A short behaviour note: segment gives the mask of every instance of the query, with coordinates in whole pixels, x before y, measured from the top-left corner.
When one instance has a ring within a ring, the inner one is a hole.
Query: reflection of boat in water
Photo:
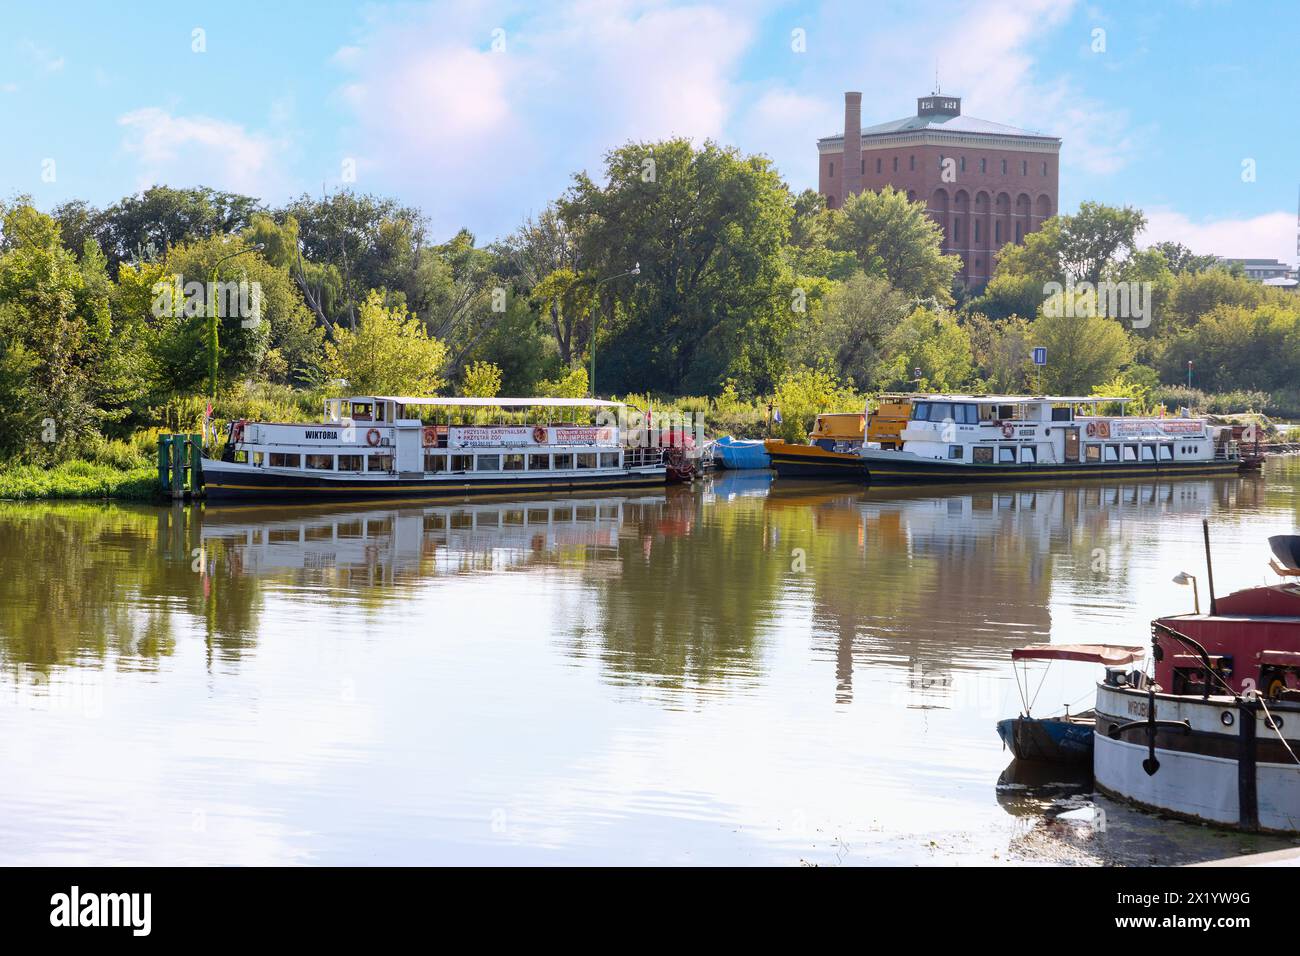
[[[1004,744],[1018,760],[1091,765],[1095,717],[1092,710],[1072,715],[1067,706],[1063,715],[1035,718],[1031,714],[1033,702],[1028,692],[1029,676],[1027,669],[1022,683],[1020,670],[1015,671],[1023,709],[1019,716],[998,721],[997,731]],[[1123,667],[1144,657],[1143,648],[1102,645],[1037,644],[1014,650],[1011,656],[1013,661],[1065,661],[1100,663],[1110,669]]]
[[[708,488],[716,496],[723,499],[754,496],[760,497],[768,493],[772,484],[772,475],[768,469],[728,470],[714,474]]]
[[[254,574],[282,569],[382,569],[385,575],[416,568],[432,557],[439,568],[476,567],[475,560],[489,553],[508,566],[514,553],[521,556],[582,546],[615,549],[629,509],[653,508],[657,514],[666,501],[665,495],[627,495],[598,497],[573,496],[533,500],[506,501],[341,508],[337,505],[293,507],[255,506],[205,508],[200,532],[205,548],[222,541],[237,572]]]
[[[1300,584],[1286,583],[1245,589],[1218,599],[1214,595],[1212,569],[1207,567],[1210,598],[1209,614],[1174,615],[1155,620],[1152,626],[1152,655],[1156,661],[1155,681],[1144,689],[1106,680],[1097,689],[1094,770],[1099,790],[1142,806],[1191,819],[1249,831],[1300,833],[1300,658]],[[1291,547],[1300,541],[1274,542],[1274,554],[1289,566],[1275,569],[1292,578],[1300,575]],[[1206,550],[1209,557],[1208,527],[1205,523]]]

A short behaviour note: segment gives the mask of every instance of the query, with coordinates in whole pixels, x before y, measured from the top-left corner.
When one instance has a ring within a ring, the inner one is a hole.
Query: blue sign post
[[[1036,367],[1036,391],[1041,395],[1040,369],[1047,364],[1047,349],[1044,347],[1034,347],[1032,355],[1033,362]]]

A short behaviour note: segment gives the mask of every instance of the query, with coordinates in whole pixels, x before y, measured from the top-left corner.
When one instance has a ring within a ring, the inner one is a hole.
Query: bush
[[[124,470],[107,465],[78,460],[64,463],[52,468],[29,465],[13,466],[0,470],[0,499],[28,500],[46,498],[114,498],[136,500],[150,500],[158,496],[157,475],[154,469],[146,467]]]

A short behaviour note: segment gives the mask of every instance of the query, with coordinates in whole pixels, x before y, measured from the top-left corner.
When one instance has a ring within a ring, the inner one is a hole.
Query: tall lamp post
[[[217,396],[218,370],[218,351],[219,347],[218,336],[217,296],[215,292],[219,266],[224,262],[245,254],[262,251],[265,247],[263,243],[258,243],[228,255],[216,261],[211,270],[211,278],[207,291],[207,310],[209,365],[210,396],[214,404]]]
[[[598,301],[593,311],[593,326],[591,338],[591,352],[589,386],[590,396],[596,398],[596,340],[598,328],[599,310]],[[593,294],[605,283],[621,278],[639,275],[641,270],[638,261],[632,269],[625,272],[609,276],[598,281],[593,288]]]

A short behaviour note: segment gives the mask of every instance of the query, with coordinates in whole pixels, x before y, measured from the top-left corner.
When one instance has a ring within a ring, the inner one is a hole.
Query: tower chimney
[[[861,92],[844,92],[845,101],[842,167],[842,193],[843,199],[862,191],[861,106]]]

